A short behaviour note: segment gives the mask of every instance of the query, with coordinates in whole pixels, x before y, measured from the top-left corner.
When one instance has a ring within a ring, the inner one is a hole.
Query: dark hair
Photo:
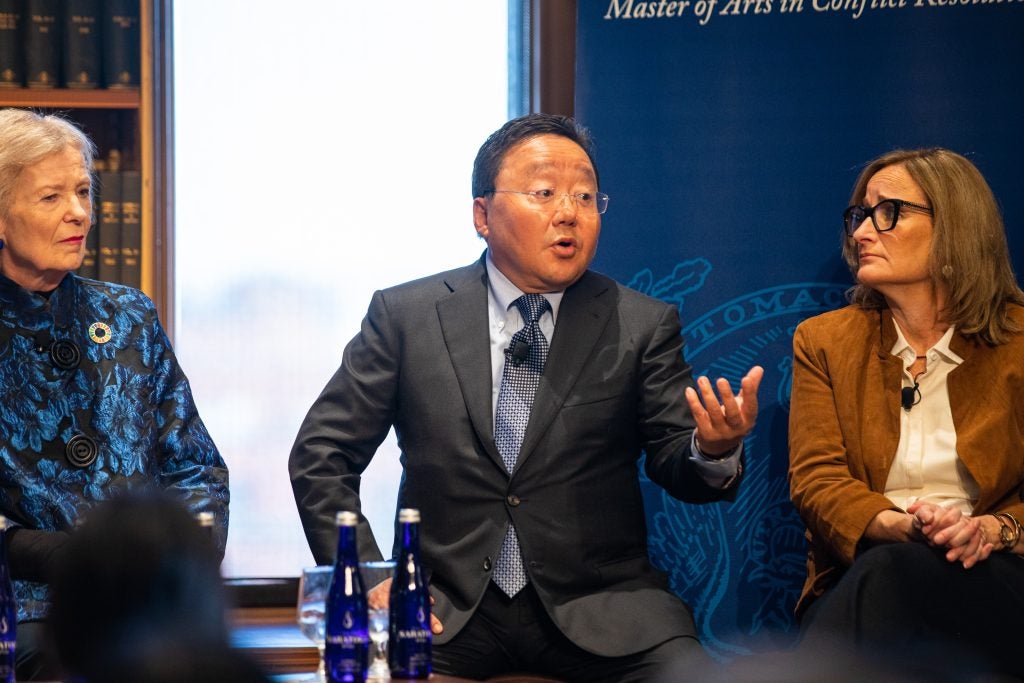
[[[225,600],[219,569],[219,555],[210,536],[179,501],[167,497],[147,494],[106,501],[89,512],[82,526],[73,532],[53,576],[50,626],[60,659],[67,672],[92,683],[115,681],[152,682],[168,680],[208,681],[265,680],[251,664],[234,659],[240,677],[221,676],[218,661],[231,660],[225,614]]]
[[[944,321],[957,327],[958,332],[979,337],[987,343],[998,344],[1007,342],[1010,334],[1020,331],[1006,308],[1009,303],[1024,304],[1024,295],[1018,285],[1011,265],[1004,225],[995,197],[980,171],[965,157],[943,148],[893,150],[868,163],[855,184],[850,201],[851,205],[862,205],[868,182],[878,171],[891,166],[902,166],[922,190],[933,210],[933,235],[930,258],[930,274],[937,287],[943,287],[949,292],[941,314]],[[881,293],[865,285],[857,284],[850,292],[851,302],[870,308],[881,308],[887,305]],[[855,277],[859,268],[858,248],[853,238],[843,233],[843,256]]]
[[[589,131],[571,117],[540,113],[533,113],[509,121],[489,136],[480,148],[474,161],[472,179],[472,192],[474,198],[484,196],[487,191],[494,189],[494,183],[504,158],[513,147],[526,140],[543,135],[554,135],[564,137],[578,144],[587,155],[594,169],[595,177],[599,181],[597,166],[594,161],[593,144]]]

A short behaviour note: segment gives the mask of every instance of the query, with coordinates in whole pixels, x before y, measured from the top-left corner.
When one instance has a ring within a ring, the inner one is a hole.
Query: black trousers
[[[531,583],[511,599],[492,583],[487,590],[479,607],[466,625],[448,644],[433,646],[433,668],[434,672],[481,680],[497,675],[514,673],[544,675],[570,681],[621,683],[653,680],[669,665],[689,664],[689,670],[706,672],[714,668],[714,664],[695,638],[679,637],[671,639],[649,650],[623,657],[602,657],[581,649],[565,637],[549,617]],[[608,614],[607,619],[616,619],[618,615]],[[704,680],[699,675],[691,680]]]
[[[849,650],[869,657],[889,669],[927,676],[934,674],[934,680],[959,680],[979,674],[994,673],[1024,677],[1024,657],[1020,655],[1024,634],[1024,558],[1006,553],[995,553],[969,570],[945,559],[943,550],[919,543],[898,543],[876,546],[863,553],[835,586],[811,605],[802,622],[802,638],[799,650],[806,654]]]
[[[51,640],[49,630],[45,621],[26,621],[17,624],[16,639],[16,676],[18,681],[46,680],[51,681],[59,680],[63,677],[54,645]]]

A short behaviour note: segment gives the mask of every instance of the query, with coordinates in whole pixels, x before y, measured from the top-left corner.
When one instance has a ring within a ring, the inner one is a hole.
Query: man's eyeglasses
[[[856,205],[848,207],[843,213],[845,230],[847,235],[852,237],[854,233],[869,215],[877,232],[886,232],[895,228],[904,207],[910,207],[933,216],[933,210],[929,207],[899,199],[886,199],[879,202],[872,208]]]
[[[604,214],[608,207],[609,195],[599,192],[559,193],[552,189],[544,189],[532,191],[519,191],[490,189],[485,190],[484,194],[506,193],[524,195],[529,197],[531,203],[540,208],[552,206],[563,197],[567,197],[574,201],[577,210],[589,212],[594,210],[598,214]]]

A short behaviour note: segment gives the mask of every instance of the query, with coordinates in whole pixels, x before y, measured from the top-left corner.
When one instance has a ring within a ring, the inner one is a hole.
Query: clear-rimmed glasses
[[[532,204],[539,208],[546,208],[559,205],[562,197],[572,199],[578,211],[593,211],[599,214],[604,214],[607,209],[609,201],[609,195],[599,192],[560,193],[552,189],[547,188],[538,190],[526,191],[505,190],[493,189],[485,190],[484,195],[502,193],[524,195],[529,197]]]
[[[895,228],[903,208],[908,207],[932,215],[933,211],[930,207],[900,199],[884,199],[871,208],[858,205],[851,206],[843,211],[845,233],[852,237],[854,233],[869,216],[877,232],[886,232]]]
[[[383,582],[394,578],[395,561],[360,562],[360,573],[368,593],[368,621],[372,649],[371,654],[372,660],[368,673],[368,680],[388,680],[390,676],[387,650],[389,634],[389,622],[388,591],[389,585],[381,586]]]
[[[333,574],[333,566],[318,566],[303,568],[300,580],[297,605],[297,619],[301,632],[318,646],[319,654],[319,663],[315,681],[324,682],[326,678],[324,657],[325,641],[325,624],[326,602]]]

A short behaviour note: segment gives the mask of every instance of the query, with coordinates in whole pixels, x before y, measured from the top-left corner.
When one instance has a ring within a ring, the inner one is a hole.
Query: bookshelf
[[[5,88],[0,90],[0,105],[51,109],[122,109],[136,111],[140,110],[141,96],[140,88],[120,89],[72,90],[60,88],[60,89]]]
[[[58,88],[0,88],[0,107],[30,108],[48,113],[59,112],[83,127],[97,145],[100,157],[105,157],[109,149],[120,148],[124,168],[140,171],[142,180],[141,236],[141,289],[156,302],[161,320],[169,335],[173,335],[173,199],[171,51],[171,0],[139,0],[140,84],[137,88],[98,89],[86,90]]]

